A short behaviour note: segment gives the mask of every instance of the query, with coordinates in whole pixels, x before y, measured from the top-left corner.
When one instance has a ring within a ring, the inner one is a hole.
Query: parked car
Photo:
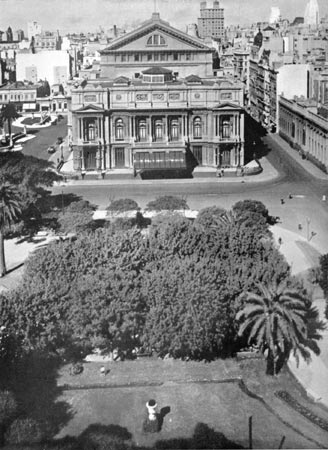
[[[51,154],[55,153],[56,152],[56,148],[53,146],[49,146],[47,150],[48,153]]]

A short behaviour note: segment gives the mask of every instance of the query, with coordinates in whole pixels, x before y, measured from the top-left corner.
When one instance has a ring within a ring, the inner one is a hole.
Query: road
[[[276,143],[269,135],[262,138],[262,146],[263,152],[271,163],[279,171],[279,177],[272,181],[244,184],[241,180],[235,183],[225,183],[223,179],[201,183],[191,180],[186,180],[184,184],[176,183],[172,180],[162,183],[159,179],[150,184],[123,184],[114,186],[98,185],[54,187],[52,191],[56,194],[73,194],[86,199],[104,209],[112,199],[123,198],[134,198],[141,207],[145,207],[150,200],[162,195],[179,195],[185,197],[190,208],[199,209],[209,206],[216,205],[228,209],[239,200],[250,198],[262,201],[268,207],[271,214],[281,217],[284,226],[292,231],[297,231],[300,223],[302,227],[301,233],[306,236],[313,232],[317,234],[312,239],[312,243],[328,252],[328,238],[326,238],[326,231],[328,227],[328,205],[322,201],[322,194],[328,196],[328,183],[315,178],[305,170]],[[64,137],[67,133],[67,118],[63,118],[57,125],[36,132],[36,138],[24,143],[23,153],[45,159],[50,158],[46,151],[49,145],[53,145],[59,136]],[[288,193],[293,193],[293,200],[288,199]],[[280,202],[281,198],[287,199],[283,206]]]
[[[49,154],[47,153],[47,149],[50,145],[54,145],[58,137],[65,137],[67,134],[67,117],[65,117],[59,121],[57,125],[52,125],[49,127],[43,129],[31,131],[36,137],[28,141],[23,144],[23,154],[27,155],[31,155],[41,159],[49,159]],[[22,131],[22,128],[13,127],[14,132]]]
[[[229,209],[237,201],[250,198],[262,201],[269,209],[270,213],[281,218],[284,226],[292,231],[298,231],[298,225],[303,226],[300,232],[305,238],[313,232],[312,243],[321,249],[328,252],[328,239],[325,234],[328,227],[328,208],[326,203],[322,202],[322,194],[328,195],[328,183],[315,178],[310,174],[291,157],[268,135],[262,138],[263,149],[269,161],[278,171],[280,175],[277,179],[265,182],[244,184],[240,181],[233,183],[224,183],[223,179],[200,183],[188,180],[183,184],[172,181],[163,183],[158,179],[151,184],[123,184],[114,186],[98,185],[57,187],[53,189],[54,193],[73,194],[84,198],[104,209],[112,199],[125,198],[134,198],[141,207],[145,207],[150,200],[162,195],[179,195],[185,197],[190,208],[199,209],[209,206],[216,205]],[[293,199],[288,199],[288,193],[293,193]],[[280,201],[281,197],[286,200],[283,206]]]

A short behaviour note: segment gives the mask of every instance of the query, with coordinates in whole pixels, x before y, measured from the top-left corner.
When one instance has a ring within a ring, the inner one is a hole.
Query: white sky
[[[9,25],[15,30],[21,27],[25,32],[27,22],[34,20],[41,24],[43,30],[58,30],[63,34],[69,31],[95,31],[101,26],[106,30],[114,24],[124,28],[130,25],[134,28],[141,22],[150,18],[151,14],[154,10],[155,1],[162,19],[169,21],[171,25],[184,30],[187,23],[196,23],[199,15],[200,0],[4,0],[0,0],[0,30],[6,30]],[[303,16],[307,0],[221,0],[221,4],[225,9],[225,25],[236,24],[245,24],[269,19],[271,6],[279,6],[283,17],[293,20],[295,16]],[[328,0],[318,0],[320,16],[328,15]],[[209,7],[213,1],[207,1]]]

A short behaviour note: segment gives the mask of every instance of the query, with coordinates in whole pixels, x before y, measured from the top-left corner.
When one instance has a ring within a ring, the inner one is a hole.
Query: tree
[[[5,253],[4,248],[4,236],[5,228],[11,226],[11,224],[18,220],[21,210],[20,199],[18,191],[11,184],[5,183],[0,186],[0,277],[3,277],[6,273]]]
[[[90,227],[93,220],[93,214],[97,206],[90,204],[88,201],[82,200],[79,201],[73,202],[71,203],[63,209],[62,213],[59,214],[58,218],[58,222],[60,225],[60,230],[65,233],[70,232],[77,232]]]
[[[226,213],[226,210],[216,206],[211,206],[213,207],[208,207],[201,210],[200,210],[198,215],[195,221],[197,224],[201,224],[203,227],[207,228],[213,226],[222,226],[224,220],[223,219]]]
[[[323,290],[326,301],[326,308],[325,315],[326,313],[326,318],[328,318],[328,254],[325,254],[320,256],[319,262],[320,266],[319,284],[322,289]]]
[[[266,286],[262,283],[258,283],[258,292],[247,292],[245,302],[243,308],[236,314],[236,320],[240,323],[238,335],[247,337],[248,344],[256,344],[262,353],[268,352],[268,373],[272,369],[273,375],[277,375],[277,369],[279,361],[282,365],[286,360],[292,351],[297,356],[299,352],[303,357],[310,357],[307,347],[311,347],[310,338],[317,339],[321,337],[314,334],[309,328],[307,324],[307,318],[315,313],[309,302],[302,294],[299,290],[289,287],[287,282],[283,282],[278,285],[274,284]]]
[[[11,124],[12,120],[18,118],[19,114],[17,113],[16,108],[14,103],[9,102],[9,103],[2,107],[2,109],[0,112],[0,127],[3,127],[5,122],[7,121],[8,127],[8,131],[10,137],[11,135]]]
[[[25,156],[20,152],[7,152],[0,154],[0,183],[8,183],[15,187],[19,193],[20,203],[22,211],[21,217],[22,223],[22,227],[29,231],[40,225],[42,214],[50,212],[53,206],[51,199],[51,192],[45,189],[48,187],[52,187],[53,183],[63,178],[54,170],[53,163],[30,156]]]
[[[161,356],[168,354],[173,357],[177,357],[197,359],[204,358],[208,359],[229,354],[234,342],[233,316],[230,299],[229,287],[225,282],[224,268],[222,264],[216,263],[211,263],[204,258],[197,262],[192,256],[183,258],[176,255],[158,262],[154,262],[147,265],[142,280],[143,295],[147,298],[147,310],[146,321],[143,334],[143,343],[146,348],[154,350]]]
[[[185,199],[183,198],[167,195],[169,196],[163,196],[159,197],[152,201],[148,203],[146,209],[149,210],[156,211],[171,210],[184,210],[189,209],[189,208]]]
[[[120,212],[133,211],[139,211],[140,209],[136,201],[133,200],[128,198],[123,198],[125,199],[119,199],[111,201],[110,205],[107,208],[108,211],[120,213]]]

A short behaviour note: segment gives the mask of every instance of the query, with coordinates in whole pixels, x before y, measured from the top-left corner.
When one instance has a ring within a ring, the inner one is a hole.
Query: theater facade
[[[240,82],[214,76],[212,69],[212,49],[201,40],[173,28],[154,13],[151,19],[136,30],[117,39],[101,52],[100,71],[91,74],[87,79],[71,82],[71,96],[69,108],[69,135],[73,151],[74,169],[78,172],[97,171],[103,175],[124,169],[134,174],[156,171],[192,171],[196,166],[207,168],[236,168],[244,165],[244,131],[243,86]]]

